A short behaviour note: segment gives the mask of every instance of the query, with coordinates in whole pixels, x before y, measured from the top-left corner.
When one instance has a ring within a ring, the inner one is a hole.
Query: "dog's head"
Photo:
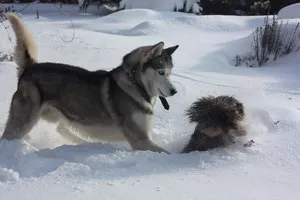
[[[178,45],[164,49],[164,42],[160,42],[156,44],[151,46],[146,46],[140,47],[134,50],[123,58],[123,64],[126,68],[131,70],[133,78],[141,84],[143,85],[147,92],[151,96],[161,96],[166,97],[176,95],[177,91],[175,87],[170,80],[170,76],[172,73],[173,64],[172,59],[172,55],[178,47]]]

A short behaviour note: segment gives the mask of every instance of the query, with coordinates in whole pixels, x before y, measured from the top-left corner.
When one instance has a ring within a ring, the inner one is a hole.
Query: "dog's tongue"
[[[165,97],[159,96],[161,102],[163,106],[166,110],[169,110],[169,106],[170,107]]]

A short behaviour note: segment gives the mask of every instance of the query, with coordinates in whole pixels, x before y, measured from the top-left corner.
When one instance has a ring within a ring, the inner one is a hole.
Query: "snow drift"
[[[292,4],[281,9],[278,13],[278,18],[283,19],[291,19],[300,18],[300,3],[294,3],[296,4]]]

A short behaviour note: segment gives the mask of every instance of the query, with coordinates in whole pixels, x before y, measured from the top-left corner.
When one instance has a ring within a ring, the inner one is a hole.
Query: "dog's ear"
[[[161,55],[163,50],[164,44],[164,42],[160,42],[156,44],[152,46],[151,46],[145,50],[143,57],[143,61],[146,62],[152,58],[157,56]]]
[[[163,52],[171,56],[179,46],[180,45],[175,45],[177,46],[170,47],[163,50]]]

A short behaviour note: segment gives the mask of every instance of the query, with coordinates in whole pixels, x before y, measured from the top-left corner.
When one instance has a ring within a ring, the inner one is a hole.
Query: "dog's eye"
[[[165,75],[165,72],[163,71],[158,71],[159,75]]]

